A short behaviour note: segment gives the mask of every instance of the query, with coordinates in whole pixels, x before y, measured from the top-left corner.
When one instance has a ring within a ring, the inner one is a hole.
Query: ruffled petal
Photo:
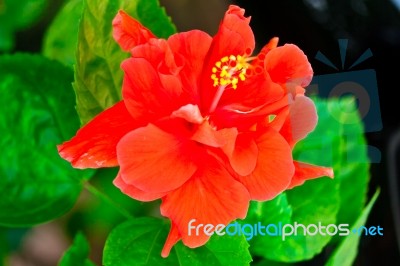
[[[123,101],[120,102],[99,114],[87,124],[80,129],[72,139],[58,146],[58,151],[61,157],[68,161],[76,168],[91,168],[110,167],[117,166],[118,164],[116,153],[116,148],[117,144],[124,135],[138,127],[143,125],[143,122],[141,122],[132,118],[127,110]]]
[[[270,200],[286,189],[290,183],[294,172],[294,168],[292,156],[292,150],[283,137],[278,133],[272,130],[268,130],[255,140],[258,148],[258,158],[256,166],[252,174],[244,177],[239,176],[238,180],[246,187],[250,194],[252,200]]]
[[[139,22],[128,15],[124,11],[120,10],[114,19],[112,23],[113,27],[113,36],[116,41],[121,47],[124,51],[130,51],[134,47],[141,44],[146,43],[150,39],[155,37],[151,31],[145,27]]]
[[[292,82],[303,87],[305,87],[311,82],[313,74],[312,68],[308,60],[306,55],[296,45],[290,44],[286,44],[271,50],[268,53],[265,57],[264,66],[269,73],[273,81],[282,84],[284,84],[288,82]]]
[[[171,86],[162,83],[159,74],[149,61],[143,58],[131,58],[126,60],[122,63],[122,67],[125,73],[122,92],[127,108],[133,117],[147,117],[148,121],[151,121],[157,118],[168,115],[173,111],[180,107],[178,99],[182,91],[181,86],[176,86],[175,80],[171,81],[173,82]],[[164,78],[164,82],[168,82],[168,80]]]
[[[150,124],[145,127],[140,128],[133,131],[123,137],[117,146],[117,154],[120,167],[120,173],[125,183],[133,185],[139,189],[147,192],[156,193],[167,192],[179,187],[189,179],[197,169],[196,164],[196,159],[198,148],[194,142],[168,133],[153,125]]]
[[[234,171],[238,174],[242,176],[246,176],[252,173],[256,166],[258,154],[258,148],[252,133],[242,133],[237,136],[234,146],[232,144],[232,149],[228,146],[224,146],[224,151],[228,158],[231,166]]]
[[[236,128],[226,128],[219,130],[217,130],[210,125],[208,121],[205,121],[197,127],[195,131],[191,137],[191,139],[199,143],[206,145],[210,147],[220,148],[224,148],[232,151],[238,132]]]
[[[122,191],[121,192],[137,200],[146,202],[148,201],[152,201],[160,198],[166,195],[166,192],[160,193],[156,193],[146,192],[142,190],[141,190],[134,186],[130,184],[127,184],[123,179],[120,173],[118,173],[117,177],[114,179],[113,184],[118,188]]]
[[[210,50],[205,60],[201,83],[201,103],[200,108],[204,114],[208,112],[213,98],[216,91],[211,78],[212,73],[212,69],[217,61],[220,61],[223,57],[232,55],[236,56],[239,55],[243,56],[251,54],[255,45],[255,41],[253,33],[249,24],[250,18],[244,17],[244,10],[237,6],[231,5],[225,15],[211,44]]]
[[[302,185],[305,181],[316,178],[326,176],[332,178],[334,177],[334,173],[332,168],[329,167],[317,166],[301,162],[294,161],[295,169],[295,173],[288,188],[289,189],[290,189],[296,186]]]
[[[186,104],[188,105],[183,106],[177,110],[172,113],[172,117],[178,117],[182,118],[191,123],[196,124],[201,124],[204,120],[197,105],[190,104]]]
[[[192,102],[199,102],[199,80],[203,67],[205,58],[210,48],[212,38],[207,33],[197,30],[190,31],[172,35],[168,40],[168,43],[176,57],[178,54],[184,61],[180,74],[181,81],[183,85],[183,89],[189,96]]]
[[[318,118],[316,108],[314,103],[309,97],[297,95],[294,102],[290,105],[288,114],[285,121],[280,130],[280,132],[285,138],[292,147],[300,140],[305,138],[308,134],[314,130],[317,124]]]
[[[210,120],[219,128],[230,127],[236,127],[240,130],[247,130],[256,123],[259,123],[265,120],[265,117],[269,115],[275,115],[293,102],[291,95],[286,95],[275,102],[271,102],[267,104],[263,104],[257,107],[245,106],[239,103],[235,104],[226,105],[216,109],[216,111],[210,116]]]
[[[208,162],[202,167],[181,187],[162,198],[161,210],[161,214],[171,219],[173,225],[175,225],[178,232],[173,228],[163,251],[163,256],[168,256],[169,252],[172,247],[171,243],[176,243],[177,232],[182,238],[184,244],[192,248],[200,246],[206,243],[210,237],[200,229],[198,236],[193,228],[189,233],[188,224],[194,218],[193,225],[201,224],[211,224],[215,226],[219,224],[225,225],[238,218],[243,218],[246,216],[250,198],[248,193],[244,186],[238,182],[220,165],[211,157],[203,159]]]
[[[255,47],[255,39],[253,33],[249,24],[250,22],[250,17],[244,17],[245,10],[235,5],[230,5],[228,10],[225,15],[220,25],[217,33],[212,42],[211,47],[211,53],[209,56],[210,59],[219,60],[224,56],[235,55],[250,55]]]
[[[239,103],[244,106],[249,107],[255,107],[272,103],[276,102],[284,96],[284,91],[282,87],[272,81],[268,73],[260,68],[260,72],[247,75],[246,79],[243,81],[239,81],[238,87],[236,90],[230,89],[226,89],[219,103],[219,106],[224,106],[236,103]]]

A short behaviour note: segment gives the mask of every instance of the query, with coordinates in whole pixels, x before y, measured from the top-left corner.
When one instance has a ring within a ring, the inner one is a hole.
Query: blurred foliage
[[[60,159],[56,146],[66,139],[72,136],[78,128],[79,124],[74,107],[74,96],[70,88],[73,72],[56,61],[49,60],[39,55],[15,54],[0,56],[0,92],[2,96],[0,100],[0,108],[2,115],[0,119],[0,130],[2,134],[0,141],[0,149],[2,153],[2,160],[0,160],[0,192],[3,196],[0,205],[0,224],[11,226],[27,226],[48,221],[62,215],[73,207],[82,189],[81,182],[90,172],[73,169],[70,164]]]
[[[84,235],[80,233],[79,233],[75,236],[73,244],[65,253],[61,259],[59,263],[59,266],[94,266],[93,262],[92,262],[88,259],[89,253],[89,244],[86,239]]]
[[[38,20],[45,9],[47,5],[47,0],[0,0],[0,52],[6,52],[10,51],[14,48],[15,42],[15,32],[29,27]]]
[[[82,14],[83,4],[83,0],[73,0],[67,1],[58,13],[46,31],[44,38],[42,50],[43,55],[49,58],[58,60],[66,65],[72,67],[75,63],[75,55],[78,39],[79,22]]]

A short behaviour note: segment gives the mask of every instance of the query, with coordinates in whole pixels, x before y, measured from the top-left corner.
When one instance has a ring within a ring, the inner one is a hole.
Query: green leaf
[[[284,243],[281,237],[276,229],[280,224],[287,224],[291,222],[292,214],[293,210],[288,201],[286,194],[282,193],[272,200],[265,202],[251,202],[248,214],[245,220],[240,223],[259,224],[262,226],[267,226],[271,224],[276,225],[277,227],[273,226],[267,231],[273,234],[277,234],[276,236],[272,235],[259,235],[250,240],[251,249],[252,253],[262,256],[266,258],[277,259],[281,257],[282,250]],[[261,227],[259,231],[265,231]]]
[[[14,33],[19,30],[26,28],[38,20],[40,16],[45,9],[47,5],[47,0],[21,0],[17,1],[13,0],[2,0],[0,3],[0,52],[2,51],[7,52],[13,49],[15,40],[14,39]]]
[[[83,0],[69,0],[58,13],[47,30],[44,36],[42,54],[51,59],[55,59],[71,67],[75,64],[76,55],[75,54],[77,46],[79,23],[82,14],[83,4]]]
[[[124,53],[112,37],[112,21],[119,9],[123,9],[129,14],[137,19],[152,30],[154,34],[160,37],[167,37],[175,32],[175,28],[166,14],[164,9],[160,7],[157,0],[93,0],[89,1],[85,0],[83,13],[79,28],[77,55],[74,88],[76,93],[77,109],[82,124],[86,123],[99,113],[117,102],[121,99],[121,90],[123,73],[119,66],[123,60],[128,57],[128,53]]]
[[[79,232],[75,235],[74,241],[71,247],[66,251],[58,264],[60,266],[78,266],[76,265],[85,266],[94,266],[95,264],[88,259],[89,253],[89,244],[83,234]]]
[[[174,247],[179,263],[176,265],[187,266],[196,266],[207,265],[223,266],[227,265],[234,266],[240,266],[249,265],[252,260],[250,252],[248,251],[249,245],[243,235],[239,236],[221,236],[213,235],[206,245],[195,249],[191,249],[185,246],[180,242]]]
[[[337,223],[336,217],[339,209],[340,199],[338,184],[329,178],[321,178],[316,180],[308,181],[303,185],[287,191],[288,201],[293,210],[292,220],[292,224],[297,223],[307,226],[313,224],[317,226],[326,226]],[[299,229],[297,236],[291,236],[286,239],[281,250],[283,255],[279,261],[292,262],[310,259],[321,252],[328,243],[332,237],[327,235],[318,234],[314,235],[303,235],[303,230]],[[314,229],[309,230],[313,231]]]
[[[359,228],[365,225],[370,212],[375,202],[379,195],[379,190],[377,190],[372,198],[352,227],[349,235],[345,237],[333,254],[330,258],[326,265],[327,266],[351,266],[357,256],[358,251],[358,247],[360,239],[360,235],[358,232]],[[375,237],[379,237],[377,234]],[[353,232],[354,229],[356,233]]]
[[[367,153],[367,143],[364,135],[363,126],[356,107],[356,103],[353,98],[343,97],[341,99],[333,98],[328,100],[314,99],[318,111],[319,121],[316,129],[304,140],[297,145],[295,151],[295,155],[299,160],[321,165],[333,165],[335,176],[335,182],[339,183],[341,205],[339,211],[337,218],[337,223],[344,223],[353,224],[363,210],[366,200],[369,178],[369,161]]]
[[[250,241],[252,253],[270,260],[285,262],[295,262],[309,259],[320,253],[330,240],[332,236],[325,236],[317,234],[312,236],[305,234],[303,229],[299,227],[296,235],[283,236],[283,231],[289,232],[296,223],[308,226],[312,224],[325,226],[336,222],[336,215],[338,211],[339,201],[338,186],[331,179],[319,179],[310,181],[301,186],[283,193],[272,201],[252,203],[250,209],[249,214],[243,222],[244,223],[255,224],[259,223],[263,226],[271,226],[265,235],[257,235]],[[266,228],[261,231],[265,232]]]
[[[250,265],[251,257],[248,251],[248,245],[243,236],[225,236],[221,237],[213,236],[206,245],[195,249],[191,249],[183,245],[181,241],[175,245],[168,258],[161,258],[161,251],[168,234],[169,225],[160,219],[150,218],[140,218],[126,222],[116,227],[111,233],[105,244],[103,262],[103,266],[118,265],[122,266],[127,265],[170,265],[185,266],[210,265],[223,266],[227,265],[238,266]]]
[[[74,95],[71,89],[72,71],[56,61],[52,61],[37,55],[18,54],[0,56],[0,111],[2,115],[0,119],[0,131],[2,135],[0,142],[0,148],[2,155],[0,162],[0,193],[2,197],[0,204],[0,225],[15,227],[22,226],[27,226],[51,220],[64,214],[74,205],[81,190],[81,182],[82,178],[88,177],[91,172],[76,170],[58,155],[56,145],[73,136],[79,126],[78,118],[74,109]]]

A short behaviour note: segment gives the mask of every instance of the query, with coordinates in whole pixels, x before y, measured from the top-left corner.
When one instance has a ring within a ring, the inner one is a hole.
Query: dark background
[[[165,7],[180,31],[198,28],[214,34],[226,8],[231,3],[239,4],[252,18],[251,23],[257,42],[260,46],[266,43],[273,37],[278,36],[281,44],[293,43],[299,46],[309,58],[316,76],[336,72],[314,58],[319,50],[328,57],[335,65],[340,66],[338,39],[348,39],[348,47],[345,68],[352,64],[366,49],[371,49],[373,56],[353,69],[372,69],[376,70],[381,115],[383,127],[380,131],[366,133],[368,143],[381,151],[381,162],[371,164],[371,174],[369,198],[379,186],[381,192],[366,225],[379,225],[384,228],[384,237],[362,237],[358,256],[355,265],[400,265],[399,244],[396,240],[395,228],[400,226],[394,223],[393,218],[400,210],[392,205],[393,197],[398,197],[399,187],[389,182],[389,167],[399,165],[399,151],[395,158],[388,156],[388,147],[394,148],[393,135],[400,130],[398,91],[400,87],[397,80],[400,75],[400,5],[396,5],[396,0],[299,0],[262,1],[243,0],[230,2],[226,1],[162,0],[161,2]],[[37,52],[41,50],[41,42],[46,28],[62,4],[62,1],[51,1],[47,11],[38,23],[31,28],[17,33],[15,51],[24,51]],[[314,265],[321,265],[317,258]],[[390,193],[390,187],[397,195]],[[393,161],[391,166],[388,161]]]
[[[313,58],[319,50],[323,52],[336,66],[340,66],[338,39],[348,39],[348,47],[346,61],[352,64],[368,47],[372,52],[374,56],[353,69],[375,69],[377,77],[378,89],[383,127],[381,131],[366,133],[368,143],[381,151],[382,158],[380,163],[371,164],[370,197],[379,186],[381,193],[370,215],[367,224],[372,225],[381,225],[384,229],[384,237],[363,237],[360,244],[360,249],[355,265],[400,265],[399,251],[394,224],[388,178],[388,147],[391,143],[391,139],[395,131],[399,129],[399,106],[394,95],[394,91],[399,89],[398,83],[400,52],[400,9],[390,1],[378,0],[365,1],[359,0],[295,1],[285,0],[268,2],[265,8],[261,7],[258,1],[234,1],[246,10],[247,14],[251,14],[252,18],[251,24],[255,33],[257,43],[266,43],[272,36],[280,36],[280,44],[287,43],[296,43],[308,55],[316,76],[336,72],[336,71]],[[397,165],[399,161],[397,153]],[[395,211],[400,212],[400,208]]]

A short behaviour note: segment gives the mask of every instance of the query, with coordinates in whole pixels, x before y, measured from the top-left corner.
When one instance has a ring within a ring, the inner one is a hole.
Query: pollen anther
[[[236,55],[228,55],[230,56],[225,56],[215,63],[215,67],[213,65],[211,79],[214,81],[213,86],[215,87],[220,86],[224,86],[225,88],[229,86],[234,89],[237,89],[237,84],[238,86],[239,81],[244,81],[246,78],[246,72],[249,67],[249,63],[247,63],[247,59],[240,55],[234,56]]]

